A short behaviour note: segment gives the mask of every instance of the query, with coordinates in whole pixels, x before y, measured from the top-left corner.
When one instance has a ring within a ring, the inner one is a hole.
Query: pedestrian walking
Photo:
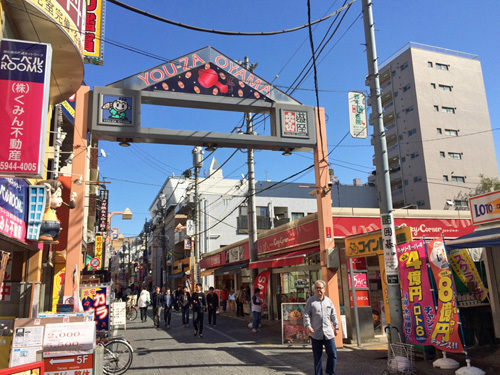
[[[167,329],[170,328],[171,316],[172,312],[172,308],[174,305],[174,297],[171,293],[171,289],[167,287],[166,290],[165,294],[163,294],[162,307],[163,305],[164,315],[164,321]]]
[[[236,308],[236,316],[239,316],[244,317],[244,311],[243,309],[246,302],[246,292],[245,288],[241,288],[237,293],[235,296]]]
[[[199,335],[199,339],[203,337],[203,331],[204,313],[207,306],[207,302],[205,294],[201,290],[202,286],[200,283],[196,283],[195,292],[192,296],[191,301],[193,312],[193,325],[195,330],[194,337]]]
[[[258,295],[260,292],[260,288],[255,288],[254,292],[254,296],[252,298],[252,332],[256,332],[260,330],[259,328],[260,324],[261,318],[262,305],[263,301]]]
[[[227,288],[228,287],[226,287],[222,289],[221,294],[221,301],[222,311],[225,312],[227,308],[227,303],[229,295]]]
[[[180,297],[183,293],[183,291],[181,286],[177,286],[177,287],[174,293],[174,309],[178,312],[180,307],[179,302]]]
[[[323,345],[327,354],[326,371],[326,375],[334,375],[336,366],[337,356],[336,348],[334,338],[338,333],[339,325],[335,308],[331,300],[325,294],[326,283],[322,280],[315,281],[315,295],[310,297],[306,303],[303,319],[305,328],[309,331],[309,335],[311,340],[314,360],[314,375],[322,375],[322,363]]]
[[[159,285],[155,288],[155,292],[153,292],[152,298],[153,318],[153,322],[155,327],[158,328],[160,327],[161,315],[163,297],[163,293],[162,295]]]
[[[213,323],[213,326],[216,326],[216,320],[217,310],[219,306],[219,300],[218,296],[214,291],[214,287],[210,287],[209,292],[206,297],[207,301],[208,309],[208,323],[209,325]]]
[[[147,319],[147,309],[150,304],[151,304],[151,300],[149,291],[145,289],[143,289],[140,294],[139,298],[138,299],[138,306],[140,310],[141,320],[144,323]]]
[[[184,327],[188,327],[189,321],[189,310],[191,302],[191,296],[188,290],[187,286],[185,286],[182,292],[179,297],[178,301],[178,305],[181,310],[182,320]]]

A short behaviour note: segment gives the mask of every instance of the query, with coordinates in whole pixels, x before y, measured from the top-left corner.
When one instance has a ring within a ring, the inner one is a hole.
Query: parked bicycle
[[[126,316],[127,320],[132,321],[133,321],[137,318],[138,314],[138,312],[137,307],[132,305],[128,305],[126,309]]]
[[[98,344],[104,346],[103,361],[103,373],[109,375],[119,375],[125,373],[131,366],[133,358],[133,349],[129,342],[126,339],[118,337],[111,338],[105,338],[99,339]]]

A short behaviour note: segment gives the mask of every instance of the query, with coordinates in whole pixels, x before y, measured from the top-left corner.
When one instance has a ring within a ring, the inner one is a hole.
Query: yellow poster
[[[65,264],[56,264],[58,263],[54,264],[54,276],[52,296],[52,311],[55,312],[57,311],[57,305],[59,301],[59,297],[61,293],[63,286],[65,271]]]

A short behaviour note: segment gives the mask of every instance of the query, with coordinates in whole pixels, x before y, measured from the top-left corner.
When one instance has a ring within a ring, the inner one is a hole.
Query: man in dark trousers
[[[217,310],[219,306],[219,300],[218,296],[214,291],[214,287],[210,287],[209,292],[206,297],[208,306],[208,322],[209,326],[213,321],[213,326],[216,326],[216,316]]]
[[[183,291],[179,296],[178,299],[178,305],[181,309],[182,320],[183,324],[184,327],[188,327],[189,321],[189,309],[191,302],[191,296],[189,291],[188,290],[187,286],[184,286]]]
[[[207,306],[207,302],[205,294],[201,290],[202,286],[199,282],[196,286],[195,291],[192,296],[191,301],[193,312],[193,325],[195,330],[194,337],[199,335],[199,339],[203,337],[203,327],[204,313]]]
[[[152,302],[153,312],[153,319],[154,325],[157,329],[158,328],[160,327],[161,313],[162,304],[163,300],[163,294],[162,294],[159,286],[157,286],[154,293],[152,295],[152,299],[151,297]]]
[[[166,292],[163,296],[163,301],[162,305],[164,310],[164,321],[167,329],[170,328],[171,316],[172,311],[171,310],[174,305],[174,297],[171,293],[171,289],[167,287]]]
[[[180,303],[180,297],[183,293],[181,286],[177,286],[177,288],[174,293],[174,300],[175,298],[174,309],[177,311],[179,311]]]

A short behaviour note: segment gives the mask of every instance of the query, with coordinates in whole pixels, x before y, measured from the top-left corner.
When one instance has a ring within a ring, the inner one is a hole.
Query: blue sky
[[[210,45],[234,60],[243,60],[246,55],[252,63],[258,63],[255,73],[285,91],[292,84],[312,55],[307,28],[291,33],[274,36],[226,36],[193,31],[159,22],[131,12],[108,2],[106,10],[104,60],[104,66],[85,66],[85,83],[90,86],[103,86]],[[497,29],[500,1],[488,0],[474,2],[462,0],[422,1],[375,0],[373,8],[379,64],[410,41],[478,55],[481,62],[497,156],[500,162],[500,77],[498,70],[500,55],[500,34]],[[331,164],[341,183],[352,184],[353,178],[361,178],[364,184],[374,167],[372,163],[373,151],[369,137],[364,140],[348,137],[347,91],[368,91],[364,83],[367,70],[361,0],[357,0],[352,5],[332,39],[318,58],[318,73],[319,101],[327,116],[327,133]],[[108,157],[98,159],[102,175],[109,178],[110,211],[121,211],[128,206],[134,214],[132,221],[122,221],[119,216],[113,217],[112,226],[120,228],[120,232],[127,236],[138,235],[143,225],[150,205],[166,178],[173,174],[178,175],[192,166],[191,146],[136,144],[124,149],[116,143],[102,141],[100,145]],[[161,2],[150,0],[122,0],[127,4],[156,15],[184,24],[219,30],[250,32],[272,31],[293,28],[307,23],[307,1],[281,1],[213,2],[200,1],[178,2]],[[241,123],[242,114],[180,109],[173,108],[160,116],[152,111],[142,118],[144,126],[222,131],[227,132]],[[312,164],[312,153],[296,153],[286,157],[277,152],[256,151],[256,179],[279,181]],[[223,167],[224,177],[237,179],[247,173],[246,154],[239,152]],[[304,104],[316,106],[312,72],[291,96]],[[316,20],[340,8],[344,1],[313,1],[311,5],[311,19]],[[332,18],[313,27],[315,48],[319,45],[332,22]],[[213,154],[220,165],[233,153],[233,149],[219,149]],[[313,183],[313,170],[289,181]],[[257,131],[267,129],[270,123],[255,124]],[[207,159],[202,170],[202,175],[210,163]]]

